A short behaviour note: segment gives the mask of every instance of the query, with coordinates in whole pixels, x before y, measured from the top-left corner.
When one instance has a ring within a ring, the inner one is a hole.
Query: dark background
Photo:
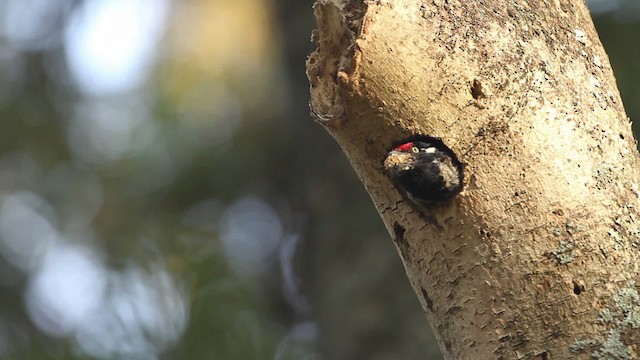
[[[0,359],[439,359],[439,352],[393,245],[368,197],[334,140],[308,117],[308,86],[304,72],[304,60],[313,47],[309,40],[315,26],[310,1],[225,0],[199,1],[137,0],[1,0],[0,5],[0,319]],[[589,1],[602,40],[610,56],[630,119],[640,116],[640,46],[640,6],[636,0],[608,1]]]

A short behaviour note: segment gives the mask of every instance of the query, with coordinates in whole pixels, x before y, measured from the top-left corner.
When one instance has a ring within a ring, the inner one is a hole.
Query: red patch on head
[[[412,142],[408,142],[406,143],[398,146],[393,150],[400,151],[410,151],[410,150],[414,145],[414,143]]]

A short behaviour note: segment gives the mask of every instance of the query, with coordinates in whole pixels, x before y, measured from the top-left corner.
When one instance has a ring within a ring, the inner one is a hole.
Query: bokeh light
[[[140,86],[146,80],[153,68],[154,56],[159,50],[157,46],[161,38],[169,5],[167,0],[88,0],[75,10],[71,16],[65,30],[66,53],[71,73],[81,91],[91,95],[106,95],[130,90]]]

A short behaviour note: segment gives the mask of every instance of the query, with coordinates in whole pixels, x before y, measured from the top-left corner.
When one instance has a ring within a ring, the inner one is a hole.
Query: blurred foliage
[[[0,359],[439,359],[439,352],[394,248],[367,195],[337,145],[309,116],[304,61],[313,47],[309,40],[314,24],[310,1],[278,0],[207,1],[127,0],[7,0],[0,4],[0,117],[4,120],[0,146]],[[639,21],[608,8],[594,19],[611,59],[630,118],[638,118],[640,54],[632,45]],[[139,54],[127,63],[125,51]]]
[[[628,46],[634,42],[631,34],[634,34],[636,30],[640,30],[640,20],[637,15],[635,19],[622,19],[614,14],[605,14],[593,18],[602,42],[609,56],[610,60],[627,113],[631,120],[640,119],[640,81],[640,48],[636,46]],[[638,134],[640,130],[640,120],[633,123],[634,134]],[[640,8],[637,12],[640,13]]]

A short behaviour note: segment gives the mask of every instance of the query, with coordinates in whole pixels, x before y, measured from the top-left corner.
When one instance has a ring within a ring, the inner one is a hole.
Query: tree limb
[[[583,0],[377,1],[318,0],[314,7],[319,27],[312,36],[318,47],[308,60],[307,74],[311,84],[311,108],[315,117],[338,141],[372,198],[398,248],[410,280],[447,359],[534,359],[599,358],[630,359],[640,357],[640,297],[637,285],[639,257],[639,170],[636,146],[609,63]],[[450,204],[419,210],[405,199],[383,171],[382,164],[393,143],[418,133],[441,139],[465,165],[464,189]]]

